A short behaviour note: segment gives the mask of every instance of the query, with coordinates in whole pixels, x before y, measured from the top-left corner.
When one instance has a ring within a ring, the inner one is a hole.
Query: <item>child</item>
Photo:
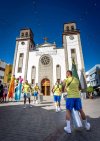
[[[33,94],[34,98],[33,103],[36,104],[34,103],[38,104],[38,99],[39,87],[37,82],[33,89]]]

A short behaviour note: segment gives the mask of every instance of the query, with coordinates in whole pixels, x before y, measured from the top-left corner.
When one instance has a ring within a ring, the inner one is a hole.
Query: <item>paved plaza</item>
[[[55,112],[54,108],[53,97],[48,96],[50,97],[44,97],[43,103],[35,105],[31,108],[27,105],[26,109],[23,108],[23,101],[19,102],[11,102],[4,104],[0,104],[0,141],[99,141],[100,139],[100,98],[82,100],[85,113],[86,113],[87,117],[90,122],[92,127],[91,131],[88,132],[83,129],[80,131],[76,131],[73,127],[72,130],[72,134],[70,135],[65,133],[63,129],[65,125],[65,102],[66,101],[62,100],[62,111],[58,113]]]

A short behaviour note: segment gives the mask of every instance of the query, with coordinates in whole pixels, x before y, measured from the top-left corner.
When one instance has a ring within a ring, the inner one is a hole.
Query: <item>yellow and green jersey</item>
[[[67,95],[68,98],[80,98],[80,92],[79,92],[79,80],[77,78],[74,77],[68,77],[68,78],[66,78],[65,83],[66,83],[66,90],[67,90],[67,94],[69,94]],[[69,85],[69,83],[71,84]],[[73,79],[73,80],[72,80]],[[71,83],[70,82],[71,82]]]
[[[38,92],[39,88],[39,86],[36,86],[32,89],[33,93],[34,91]]]
[[[62,85],[60,84],[56,85],[55,85],[53,89],[54,95],[56,95],[60,96],[62,91]]]
[[[23,84],[23,92],[26,93],[30,93],[31,89],[30,90],[30,85],[28,84]]]

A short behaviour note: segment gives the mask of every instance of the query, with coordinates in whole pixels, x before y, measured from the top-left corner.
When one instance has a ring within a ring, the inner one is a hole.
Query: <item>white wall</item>
[[[21,42],[22,42],[21,40],[18,44],[17,56],[16,60],[15,73],[15,77],[18,78],[19,76],[23,76],[21,77],[24,78],[25,71],[26,57],[28,46],[28,41],[24,41],[25,43],[25,45],[22,45]],[[20,53],[24,53],[23,64],[22,73],[18,73],[18,67],[19,55]]]
[[[36,74],[35,83],[38,83],[38,70],[39,58],[41,57],[36,55],[36,51],[32,51],[34,52],[29,52],[29,55],[28,66],[27,79],[30,84],[31,82],[31,74],[32,66],[35,66],[36,68]]]
[[[38,81],[38,69],[39,61],[40,57],[44,54],[48,54],[51,55],[51,56],[53,60],[53,69],[52,67],[53,71],[53,85],[56,81],[56,65],[58,65],[58,63],[61,67],[61,80],[64,80],[66,78],[65,65],[65,58],[64,49],[54,49],[51,47],[47,47],[43,48],[43,47],[38,49],[40,50],[38,51],[29,52],[29,57],[28,66],[27,79],[29,82],[30,84],[31,82],[31,72],[32,66],[35,66],[36,68],[36,77],[35,81],[36,79],[35,83],[39,82]]]
[[[73,40],[70,40],[69,36],[66,36],[67,44],[68,57],[69,69],[73,68],[72,67],[72,63],[71,54],[71,49],[75,49],[76,51],[77,62],[78,66],[78,70],[81,70],[82,68],[81,56],[79,46],[78,35],[74,35],[73,34],[74,38]]]
[[[3,61],[0,60],[0,67],[2,69],[2,68],[5,69],[6,66],[7,64]],[[3,82],[3,79],[2,78],[4,78],[4,72],[5,72],[5,70],[3,71],[3,70],[0,70],[0,80]],[[1,78],[1,77],[3,77]]]
[[[58,65],[58,63],[61,67],[61,80],[64,80],[66,78],[66,74],[65,63],[65,58],[64,49],[57,49],[57,54],[56,55],[52,55],[53,61],[53,78],[54,78],[53,82],[55,85],[56,79],[56,65]]]

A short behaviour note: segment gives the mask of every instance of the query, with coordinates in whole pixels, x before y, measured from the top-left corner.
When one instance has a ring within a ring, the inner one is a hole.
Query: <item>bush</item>
[[[94,90],[92,86],[88,86],[90,87],[87,87],[87,91],[88,93],[92,93]]]

